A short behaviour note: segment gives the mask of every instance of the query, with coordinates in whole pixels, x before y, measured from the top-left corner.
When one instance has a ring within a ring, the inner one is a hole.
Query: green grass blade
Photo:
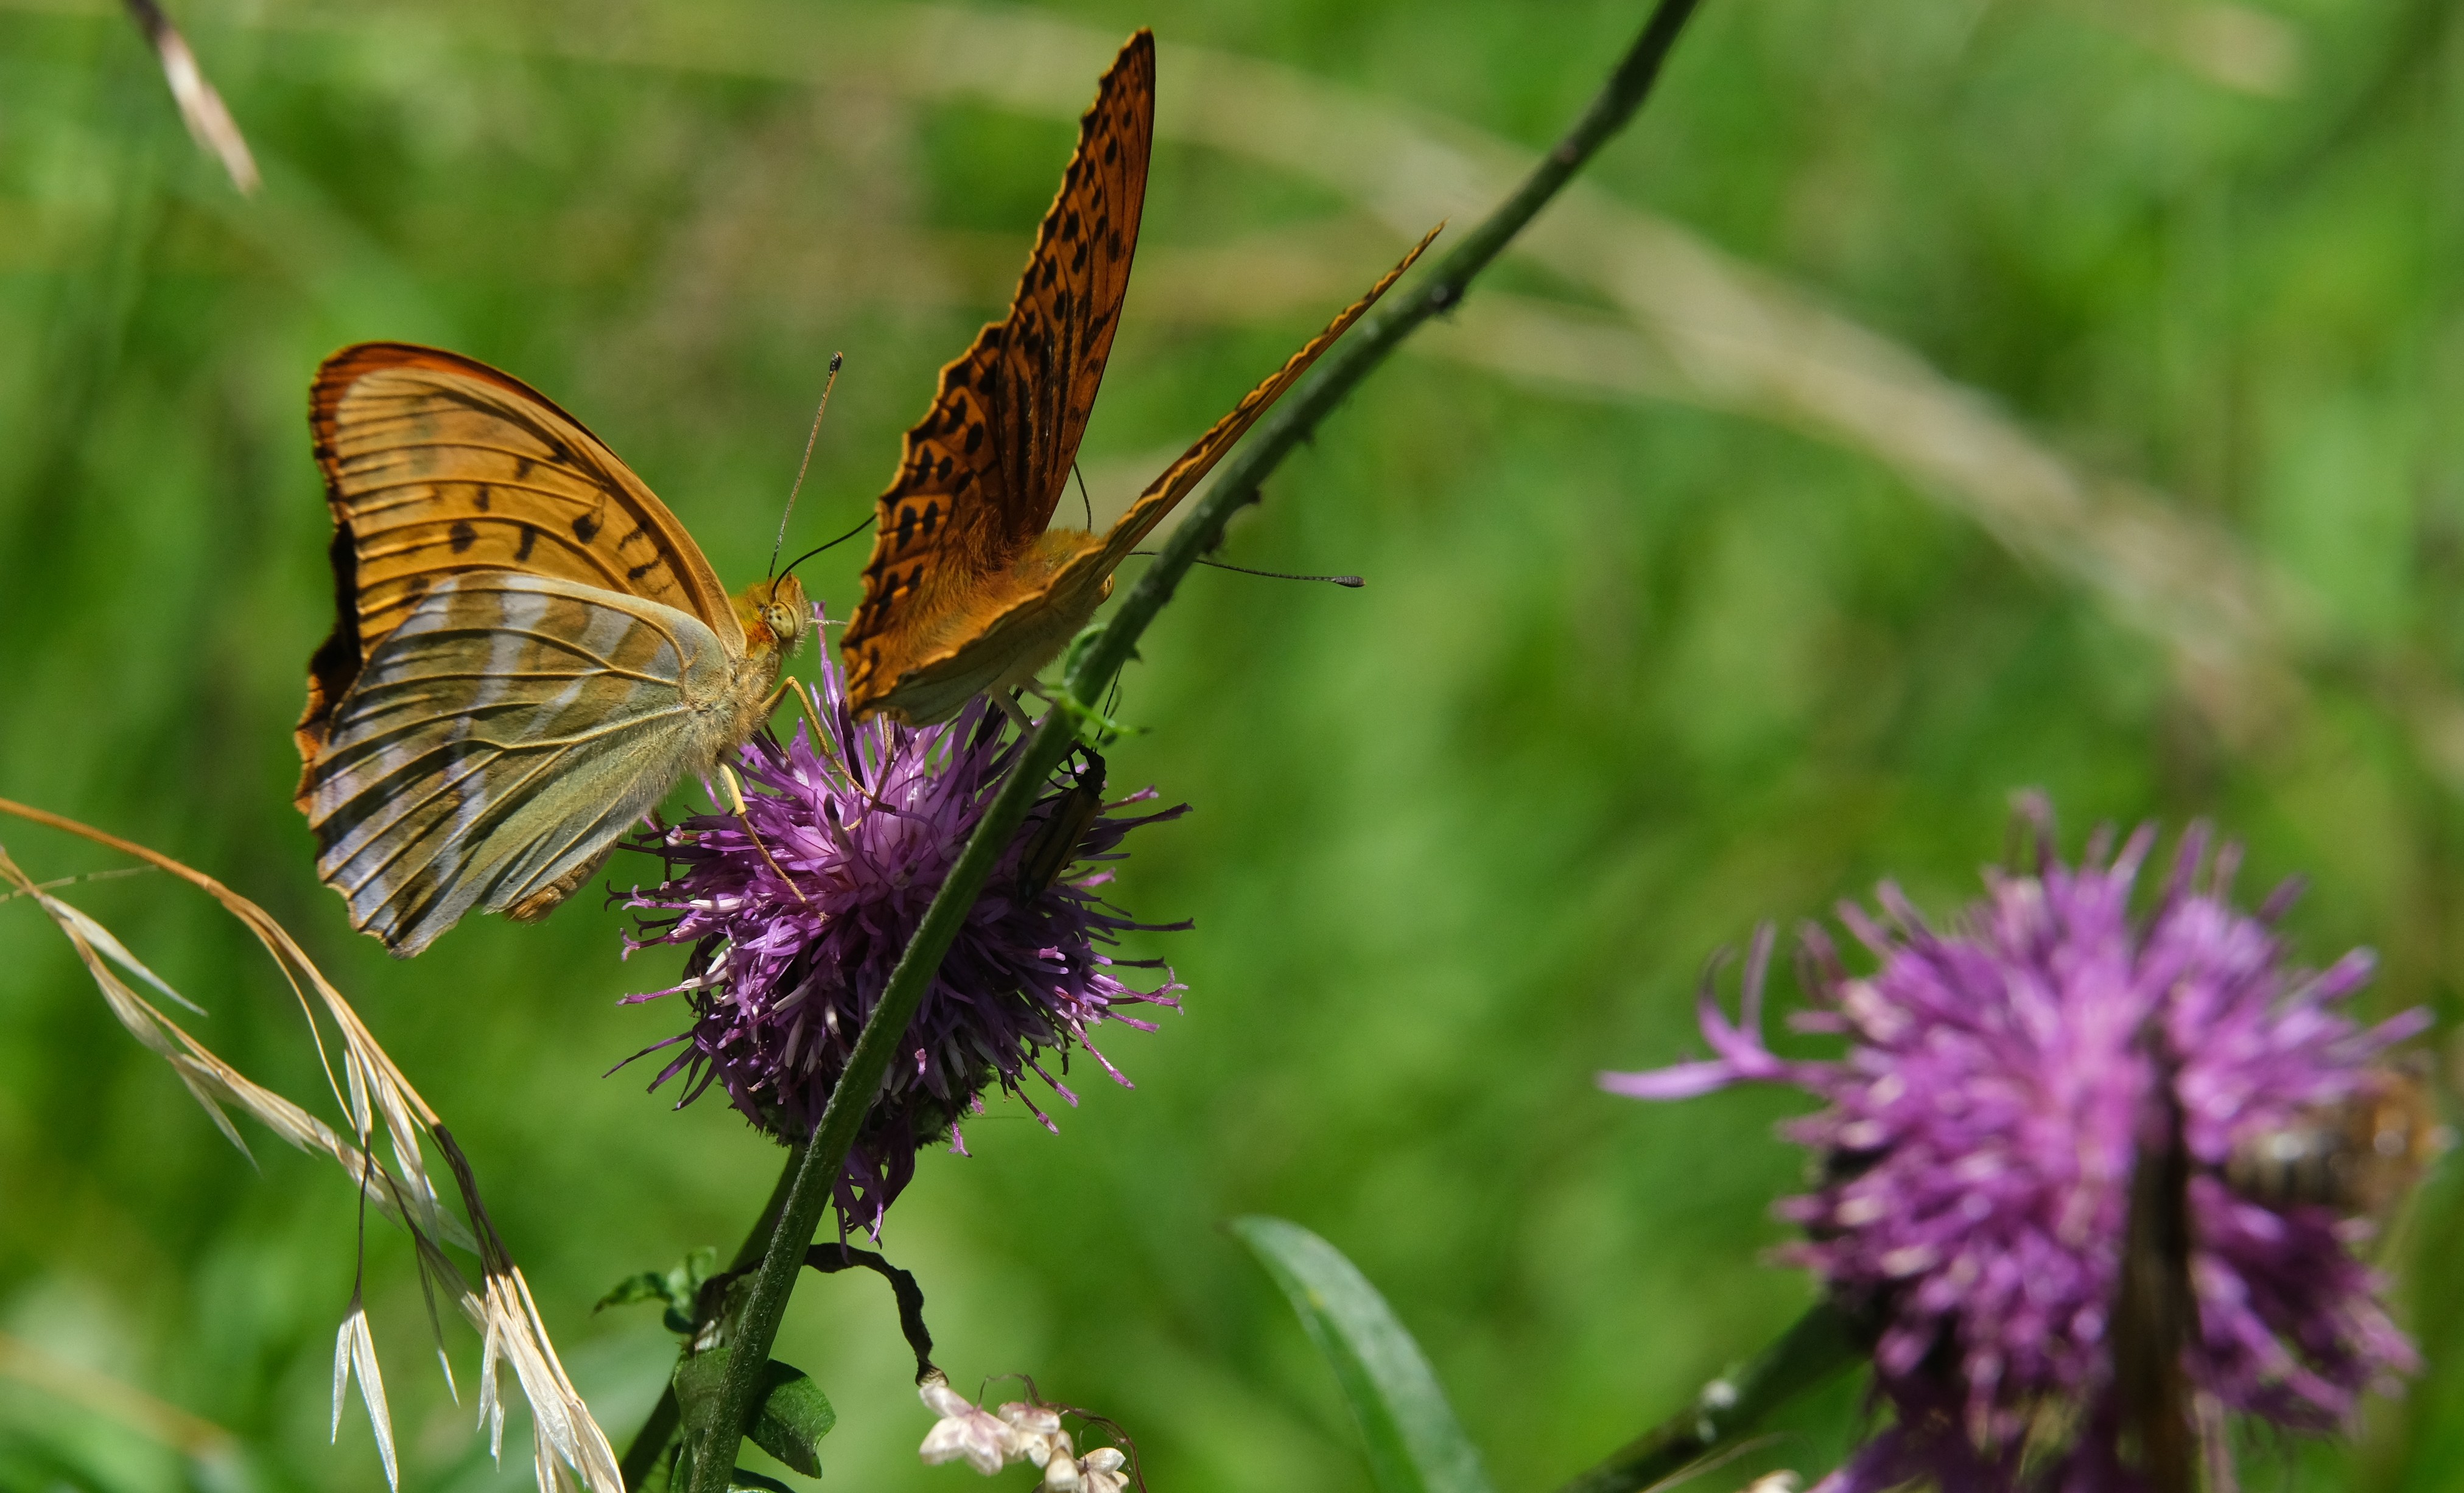
[[[1375,1287],[1342,1253],[1307,1228],[1271,1217],[1251,1216],[1233,1220],[1231,1231],[1251,1249],[1287,1296],[1309,1336],[1332,1369],[1363,1435],[1375,1481],[1382,1493],[1492,1493],[1492,1486],[1424,1354]]]

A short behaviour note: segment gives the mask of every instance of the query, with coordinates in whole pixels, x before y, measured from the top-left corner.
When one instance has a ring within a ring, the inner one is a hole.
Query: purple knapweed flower
[[[2430,1022],[2418,1009],[2365,1030],[2343,1009],[2373,970],[2360,949],[2316,974],[2294,967],[2275,928],[2293,888],[2247,914],[2227,900],[2238,850],[2228,845],[2209,862],[2205,831],[2189,832],[2155,905],[2134,918],[2127,904],[2155,835],[2144,827],[2112,858],[2103,833],[2076,869],[2052,857],[2049,811],[2036,801],[2036,873],[1987,873],[1988,895],[1945,932],[1930,928],[1894,885],[1880,888],[1881,919],[1846,904],[1838,915],[1881,967],[1851,977],[1819,929],[1807,929],[1801,970],[1815,1005],[1791,1024],[1850,1039],[1839,1062],[1784,1060],[1758,1034],[1771,931],[1758,933],[1745,974],[1741,1024],[1726,1021],[1705,980],[1699,1021],[1714,1059],[1599,1080],[1611,1091],[1647,1099],[1681,1099],[1749,1080],[1796,1085],[1826,1104],[1783,1132],[1818,1153],[1816,1187],[1776,1210],[1808,1232],[1781,1257],[1816,1272],[1836,1300],[1873,1333],[1876,1384],[1894,1419],[1815,1493],[1867,1493],[1924,1479],[1947,1489],[2135,1489],[2146,1482],[2117,1455],[2116,1318],[2136,1165],[2158,1115],[2187,1160],[2188,1273],[2196,1324],[2181,1330],[2182,1374],[2202,1402],[2298,1430],[2331,1430],[2350,1416],[2360,1393],[2417,1368],[2416,1353],[2379,1303],[2380,1281],[2350,1250],[2370,1225],[2314,1200],[2252,1196],[2227,1179],[2247,1148],[2366,1101],[2387,1073],[2382,1055]]]
[[[715,1083],[750,1120],[781,1139],[799,1140],[814,1127],[895,963],[1019,753],[1005,716],[978,699],[947,724],[918,728],[850,716],[836,662],[823,649],[819,744],[802,723],[784,746],[765,732],[740,751],[745,811],[698,815],[643,845],[668,860],[668,880],[628,899],[642,925],[627,951],[669,943],[693,947],[680,983],[628,1001],[683,994],[696,1017],[691,1029],[658,1047],[686,1043],[650,1085],[688,1075],[682,1106]],[[945,1137],[963,1154],[959,1123],[993,1084],[1025,1098],[1021,1080],[1031,1070],[1073,1106],[1077,1098],[1045,1065],[1045,1054],[1082,1047],[1125,1087],[1129,1083],[1092,1044],[1089,1029],[1107,1020],[1153,1031],[1124,1006],[1178,1006],[1169,973],[1149,991],[1123,983],[1115,970],[1157,966],[1104,955],[1123,930],[1189,927],[1133,923],[1096,895],[1112,872],[1053,873],[1077,862],[1112,863],[1131,829],[1185,813],[1186,804],[1134,818],[1096,813],[1064,853],[1046,843],[1077,806],[1070,786],[1057,783],[1022,826],[949,949],[850,1153],[833,1197],[842,1223],[878,1232],[885,1210],[913,1176],[918,1149]],[[1155,797],[1151,789],[1104,807],[1115,809]],[[1052,1119],[1029,1098],[1028,1109],[1049,1129]],[[1035,855],[1045,875],[1021,869]]]

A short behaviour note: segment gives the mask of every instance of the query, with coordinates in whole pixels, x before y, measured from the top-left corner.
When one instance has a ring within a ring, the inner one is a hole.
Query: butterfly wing
[[[1249,393],[1161,474],[1102,537],[1058,531],[1045,535],[1024,558],[979,587],[967,609],[957,616],[965,628],[948,627],[941,647],[855,706],[896,710],[916,723],[947,718],[977,692],[1018,684],[1058,653],[1106,598],[1113,571],[1303,374],[1407,271],[1435,236],[1435,230],[1363,296]]]
[[[886,710],[920,724],[948,718],[979,691],[1019,684],[1056,654],[1105,599],[1112,572],[1304,373],[1381,297],[1437,236],[1434,229],[1365,294],[1249,393],[1159,476],[1103,537],[1064,530],[1045,533],[998,569],[984,572],[961,594],[935,593],[927,584],[913,614],[901,620],[900,651],[891,654],[871,640],[852,640],[846,649],[851,680],[869,664],[863,693],[849,692],[856,711]]]
[[[1201,480],[1292,384],[1394,285],[1442,230],[1442,225],[1430,231],[1360,298],[1346,308],[1318,335],[1290,357],[1283,366],[1253,388],[1141,494],[1110,530],[1095,563],[1107,577]]]
[[[589,873],[615,840],[654,806],[686,770],[707,771],[729,732],[731,661],[719,637],[698,619],[674,607],[558,578],[492,571],[445,576],[377,646],[330,719],[305,807],[319,843],[319,876],[346,897],[354,925],[408,957],[472,909],[543,912]]]
[[[430,590],[455,577],[490,569],[561,579],[672,607],[695,618],[733,652],[744,649],[743,631],[711,565],[672,514],[582,424],[521,382],[456,353],[398,343],[366,343],[344,349],[323,363],[312,391],[311,425],[336,526],[332,548],[338,617],[333,633],[311,660],[310,698],[297,734],[309,771],[298,789],[303,810],[315,787],[315,761],[330,732],[332,714],[378,647],[416,610]]]
[[[1051,519],[1096,397],[1126,291],[1140,221],[1152,138],[1155,58],[1151,33],[1132,36],[1103,79],[1005,319],[986,325],[966,352],[943,369],[933,406],[906,435],[899,472],[878,502],[876,542],[864,574],[865,591],[843,638],[851,702],[866,711],[958,634],[984,589],[1035,542]]]

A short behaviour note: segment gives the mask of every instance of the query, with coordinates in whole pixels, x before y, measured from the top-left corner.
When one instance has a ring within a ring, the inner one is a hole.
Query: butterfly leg
[[[732,802],[732,808],[761,856],[800,902],[809,906],[809,900],[780,864],[750,821],[740,783],[734,769],[725,763],[719,763],[718,770],[720,779],[727,787]]]
[[[1020,704],[1016,693],[1009,691],[996,689],[990,692],[990,697],[995,705],[1002,711],[1023,735],[1032,731],[1036,723],[1025,712]]]
[[[813,728],[813,742],[815,746],[825,750],[830,737],[816,705],[801,682],[790,676],[781,680],[763,704],[760,716],[766,720],[776,710],[782,698],[793,697]]]

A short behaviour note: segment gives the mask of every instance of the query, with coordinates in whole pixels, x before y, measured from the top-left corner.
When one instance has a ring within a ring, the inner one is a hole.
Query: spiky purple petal
[[[2074,869],[2042,851],[2035,875],[1988,874],[1988,894],[1945,933],[1930,928],[1894,885],[1879,889],[1880,916],[1844,905],[1839,918],[1879,964],[1872,976],[1850,976],[1819,929],[1807,929],[1804,964],[1815,1005],[1793,1024],[1851,1039],[1838,1062],[1782,1060],[1761,1039],[1760,998],[1772,937],[1763,929],[1747,970],[1742,1021],[1731,1026],[1705,991],[1700,1024],[1715,1057],[1645,1073],[1601,1075],[1603,1087],[1639,1098],[1680,1099],[1746,1080],[1793,1084],[1826,1105],[1783,1130],[1824,1158],[1821,1185],[1778,1206],[1808,1236],[1783,1252],[1873,1319],[1877,1383],[1896,1419],[1825,1484],[1825,1493],[1888,1488],[1921,1476],[1949,1489],[2019,1487],[2031,1428],[2048,1404],[2068,1404],[2087,1427],[2113,1423],[2112,1326],[2141,1116],[2168,1076],[2189,1160],[2198,1335],[2183,1358],[2194,1385],[2223,1407],[2300,1430],[2331,1429],[2351,1414],[2360,1392],[2416,1367],[2416,1353],[2379,1303],[2380,1281],[2349,1250],[2356,1230],[2319,1205],[2267,1206],[2230,1189],[2220,1175],[2236,1143],[2358,1095],[2386,1049],[2428,1024],[2419,1009],[2365,1030],[2343,1009],[2373,967],[2363,950],[2316,974],[2296,969],[2272,923],[2290,897],[2271,898],[2255,917],[2228,901],[2235,847],[2210,858],[2204,831],[2189,833],[2155,907],[2134,919],[2129,899],[2155,835],[2143,828],[2108,861],[2097,847]],[[2050,1489],[2135,1487],[2107,1438],[2087,1433],[2050,1461],[2031,1456],[2024,1485]]]

